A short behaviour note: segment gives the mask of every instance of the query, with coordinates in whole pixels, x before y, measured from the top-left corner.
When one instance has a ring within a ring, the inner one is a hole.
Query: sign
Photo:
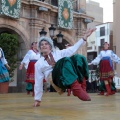
[[[73,5],[72,0],[58,0],[58,26],[62,28],[71,29],[73,28]]]
[[[0,4],[1,8],[0,6],[1,12],[1,14],[14,18],[19,18],[20,14],[21,2],[21,0],[1,0],[1,4],[0,2],[1,6]]]

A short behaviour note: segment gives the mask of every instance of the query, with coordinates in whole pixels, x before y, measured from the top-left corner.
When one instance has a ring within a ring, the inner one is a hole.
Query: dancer
[[[55,51],[54,50],[53,42],[50,38],[46,37],[41,37],[38,43],[38,47],[40,50],[41,58],[36,62],[35,67],[35,86],[34,91],[35,89],[34,105],[35,107],[40,106],[41,98],[42,100],[43,88],[43,84],[42,79],[44,79],[48,80],[48,76],[52,71],[52,75],[53,81],[50,81],[50,82],[56,91],[60,94],[62,94],[64,90],[70,87],[74,96],[76,96],[80,99],[85,101],[89,101],[91,100],[87,93],[85,92],[81,86],[80,82],[87,77],[88,67],[86,63],[85,57],[81,57],[80,55],[74,55],[73,57],[72,55],[79,49],[79,47],[86,43],[87,37],[91,35],[93,31],[97,30],[95,29],[87,29],[83,37],[77,43],[70,47],[66,49]],[[70,57],[71,55],[72,56],[71,59]],[[79,70],[80,68],[81,70],[81,71]],[[79,68],[78,66],[79,64]]]
[[[0,49],[0,83],[7,82],[10,80],[10,79],[8,71],[10,69],[10,65],[9,67],[7,60],[5,58],[4,53],[1,47]],[[7,71],[7,69],[8,69],[8,70]]]
[[[105,85],[105,87],[107,91],[106,96],[108,96],[114,94],[115,94],[115,90],[111,91],[111,87],[113,87],[113,78],[114,74],[112,60],[117,63],[120,63],[120,59],[116,54],[115,55],[113,51],[108,49],[109,47],[109,45],[106,41],[104,44],[104,48],[96,58],[90,63],[87,65],[95,64],[93,65],[98,65],[99,63],[100,80],[102,85],[99,86],[101,87],[100,89],[101,89],[100,95],[104,95],[104,89],[102,89],[103,87],[100,86],[103,86]]]
[[[21,71],[24,65],[27,70],[26,74],[26,78],[27,79],[24,81],[28,83],[26,88],[27,92],[27,94],[31,94],[30,93],[31,90],[33,92],[32,95],[33,96],[34,96],[34,82],[35,84],[34,79],[34,65],[36,62],[40,57],[39,51],[37,49],[37,42],[33,42],[31,45],[31,48],[24,57],[22,61],[20,66],[19,67],[19,68]]]

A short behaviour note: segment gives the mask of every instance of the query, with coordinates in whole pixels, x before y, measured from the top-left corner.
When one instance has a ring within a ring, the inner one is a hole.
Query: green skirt
[[[52,72],[52,78],[55,85],[56,83],[56,85],[64,90],[70,87],[75,80],[78,80],[79,83],[83,81],[83,77],[84,78],[88,79],[89,74],[87,73],[89,73],[88,70],[88,65],[85,57],[81,55],[75,54],[77,55],[73,55],[72,57],[66,57],[61,59],[56,63]]]
[[[27,91],[32,91],[33,87],[32,89],[32,83],[27,83],[26,88]]]

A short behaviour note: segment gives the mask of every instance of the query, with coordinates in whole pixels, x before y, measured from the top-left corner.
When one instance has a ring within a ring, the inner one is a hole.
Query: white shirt
[[[114,53],[112,50],[102,50],[98,56],[91,62],[92,64],[97,65],[101,62],[99,61],[104,57],[110,57],[111,59],[112,60],[117,63],[120,63],[120,58],[115,54]]]
[[[2,48],[0,48],[0,58],[2,62],[4,65],[8,63],[6,59],[5,58]]]
[[[39,52],[35,53],[33,50],[29,50],[24,57],[21,63],[21,64],[24,63],[26,65],[24,65],[27,70],[28,65],[31,59],[32,60],[37,60],[41,57],[40,56]]]
[[[37,100],[41,101],[42,96],[43,92],[43,79],[45,78],[46,81],[48,81],[49,76],[53,69],[51,65],[50,66],[42,55],[39,60],[35,63],[35,85],[34,87],[35,95],[34,99]],[[79,47],[85,43],[86,42],[82,39],[80,39],[77,43],[70,47],[66,49],[61,50],[57,50],[53,52],[52,53],[53,57],[55,61],[56,62],[62,58],[65,57],[69,57],[73,55],[79,48]]]

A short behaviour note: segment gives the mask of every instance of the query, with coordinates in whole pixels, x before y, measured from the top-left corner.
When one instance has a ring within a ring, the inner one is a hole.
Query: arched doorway
[[[25,44],[26,38],[25,40],[25,35],[22,35],[22,32],[19,31],[5,26],[3,28],[3,26],[1,27],[0,25],[0,34],[3,33],[16,34],[18,36],[19,46],[18,52],[16,56],[17,58],[17,67],[15,71],[14,72],[14,78],[13,76],[14,81],[12,82],[10,82],[9,87],[9,91],[10,93],[17,92],[23,92],[25,91],[25,87],[26,83],[24,82],[25,78],[25,69],[24,69],[21,71],[18,69],[21,61],[23,58],[22,59],[22,55],[23,57],[26,52],[28,47],[26,43]],[[0,47],[2,47],[1,45]]]

